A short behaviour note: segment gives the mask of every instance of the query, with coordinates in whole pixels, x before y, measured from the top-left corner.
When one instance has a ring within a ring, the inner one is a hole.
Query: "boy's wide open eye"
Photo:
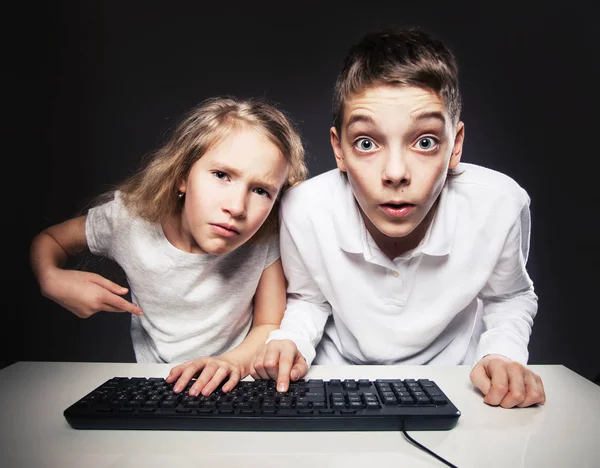
[[[438,142],[435,138],[431,137],[421,137],[417,142],[417,148],[421,150],[428,151],[432,150],[433,149],[437,146]]]
[[[356,141],[354,145],[358,150],[363,152],[367,152],[371,151],[376,148],[376,145],[371,139],[367,138],[361,138],[357,140]]]

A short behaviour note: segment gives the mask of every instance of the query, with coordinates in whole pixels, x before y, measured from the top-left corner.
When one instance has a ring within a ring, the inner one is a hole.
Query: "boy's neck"
[[[417,247],[425,236],[435,214],[439,202],[438,198],[424,219],[411,233],[404,237],[389,237],[382,233],[359,208],[366,227],[378,247],[386,256],[392,260],[401,255]]]

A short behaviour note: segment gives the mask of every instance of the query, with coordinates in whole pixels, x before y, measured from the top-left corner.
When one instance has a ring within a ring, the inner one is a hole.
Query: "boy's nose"
[[[391,152],[386,159],[383,170],[382,177],[384,184],[389,185],[396,186],[408,183],[410,180],[410,174],[405,155],[404,155],[399,152]]]

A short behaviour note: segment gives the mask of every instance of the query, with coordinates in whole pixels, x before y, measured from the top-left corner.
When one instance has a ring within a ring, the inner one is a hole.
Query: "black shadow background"
[[[597,293],[598,273],[597,181],[598,137],[598,34],[590,12],[582,2],[497,2],[492,6],[482,6],[477,2],[362,2],[261,4],[252,2],[62,1],[17,6],[18,11],[4,19],[15,28],[5,38],[5,65],[10,84],[6,91],[4,157],[5,215],[3,219],[7,265],[4,283],[0,368],[20,360],[133,361],[127,315],[101,313],[86,321],[78,318],[41,296],[29,268],[28,251],[30,239],[42,229],[76,214],[93,197],[133,171],[144,154],[156,148],[181,114],[206,97],[219,94],[267,97],[295,116],[306,143],[311,177],[335,166],[328,138],[332,84],[348,47],[369,30],[390,26],[420,25],[448,43],[459,59],[466,139],[463,160],[504,171],[525,187],[532,198],[532,237],[529,267],[540,300],[530,345],[530,364],[563,364],[591,380],[600,372]],[[121,272],[106,262],[99,269],[117,280]]]

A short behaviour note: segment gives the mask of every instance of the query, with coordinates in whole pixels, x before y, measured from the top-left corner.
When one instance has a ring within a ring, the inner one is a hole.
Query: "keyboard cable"
[[[425,451],[445,464],[450,467],[454,468],[458,468],[457,466],[451,463],[440,456],[414,439],[410,436],[408,434],[405,430],[402,430],[405,436],[408,440],[419,448]]]

